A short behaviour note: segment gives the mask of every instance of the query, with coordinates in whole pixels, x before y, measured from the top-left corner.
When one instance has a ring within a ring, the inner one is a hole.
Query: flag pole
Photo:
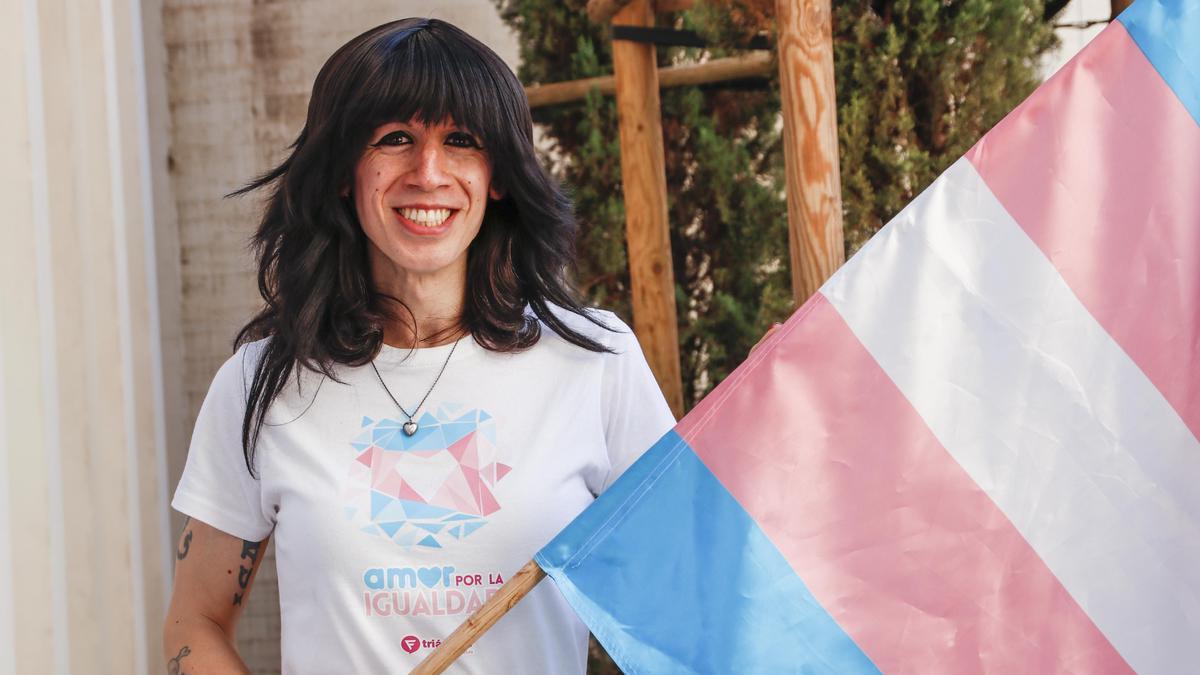
[[[490,628],[534,588],[547,574],[532,560],[527,563],[512,577],[489,599],[467,619],[412,671],[410,675],[436,675],[441,673],[472,646],[477,639]]]

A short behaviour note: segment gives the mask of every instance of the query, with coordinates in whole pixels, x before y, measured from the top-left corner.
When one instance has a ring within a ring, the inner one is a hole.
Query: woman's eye
[[[470,134],[463,132],[455,132],[447,135],[446,143],[456,147],[473,148],[482,148],[481,144]]]
[[[411,141],[411,137],[406,132],[400,131],[395,131],[385,135],[373,145],[377,147],[384,146],[396,146],[405,144]]]

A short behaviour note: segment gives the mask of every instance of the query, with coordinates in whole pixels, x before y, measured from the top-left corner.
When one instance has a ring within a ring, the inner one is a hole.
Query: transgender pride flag
[[[1140,0],[907,207],[733,374],[536,558],[622,668],[631,673],[970,672],[1015,673],[1200,672],[1200,137],[1200,0]]]

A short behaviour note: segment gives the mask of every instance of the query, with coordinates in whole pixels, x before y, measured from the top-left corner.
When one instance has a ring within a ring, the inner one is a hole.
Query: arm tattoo
[[[176,656],[169,660],[167,665],[168,669],[168,675],[187,675],[182,669],[181,660],[185,657],[190,654],[190,648],[185,645]]]
[[[177,560],[183,560],[189,554],[190,545],[193,535],[192,531],[188,528],[191,519],[190,516],[185,518],[184,531],[176,553]]]
[[[243,549],[241,555],[241,559],[249,559],[249,564],[239,566],[238,582],[241,591],[234,594],[233,601],[233,605],[241,605],[250,580],[251,574],[258,557],[261,546],[261,542],[255,542],[243,540]]]

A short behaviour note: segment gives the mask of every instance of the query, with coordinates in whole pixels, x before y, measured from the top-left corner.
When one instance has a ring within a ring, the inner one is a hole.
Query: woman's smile
[[[456,209],[432,207],[399,207],[393,209],[397,220],[406,230],[415,235],[422,237],[434,237],[444,234],[450,230],[454,224],[460,211]]]

